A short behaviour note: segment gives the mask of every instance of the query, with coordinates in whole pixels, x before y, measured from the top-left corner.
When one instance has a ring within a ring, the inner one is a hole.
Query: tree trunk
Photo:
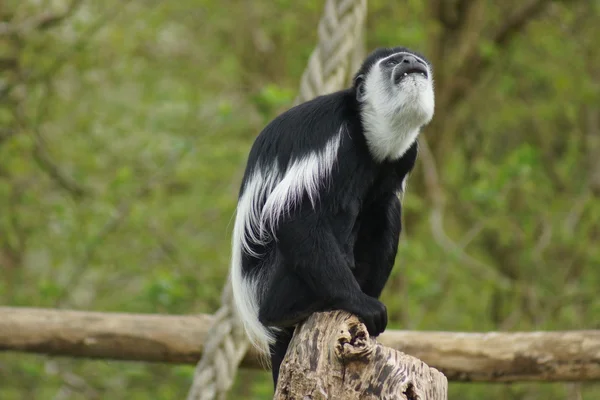
[[[274,400],[338,399],[351,400],[358,399],[447,400],[447,379],[442,373],[419,360],[393,349],[385,347],[369,336],[365,327],[356,317],[344,312],[338,311],[315,314],[297,328],[281,368]]]

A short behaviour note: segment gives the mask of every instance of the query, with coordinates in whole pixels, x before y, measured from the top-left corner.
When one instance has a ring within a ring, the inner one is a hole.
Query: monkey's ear
[[[355,79],[354,84],[356,92],[356,98],[358,102],[362,102],[365,100],[366,96],[364,77],[364,74],[359,74]]]

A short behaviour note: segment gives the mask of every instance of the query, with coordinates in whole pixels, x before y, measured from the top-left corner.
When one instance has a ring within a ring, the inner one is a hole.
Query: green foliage
[[[228,266],[230,237],[239,184],[250,145],[266,122],[293,103],[301,74],[315,43],[322,2],[184,0],[175,2],[109,0],[100,2],[84,1],[73,14],[48,29],[24,29],[18,36],[0,35],[0,300],[1,304],[152,313],[210,313],[217,309]],[[600,204],[594,174],[600,152],[598,141],[600,94],[598,4],[572,7],[557,3],[509,42],[501,45],[482,35],[474,49],[486,72],[455,83],[467,87],[466,94],[436,112],[436,124],[423,133],[435,152],[440,189],[444,195],[442,230],[454,246],[441,243],[431,219],[434,200],[423,183],[424,164],[419,164],[404,199],[406,223],[394,271],[382,297],[390,313],[390,328],[466,331],[600,328],[600,269]],[[0,399],[168,399],[186,396],[194,367],[69,359],[0,353]],[[369,0],[368,48],[401,44],[435,54],[435,34],[444,28],[428,13],[428,2]],[[450,399],[562,399],[578,389],[586,400],[600,397],[599,385],[585,384],[580,389],[562,384],[483,385],[451,383]],[[10,1],[0,12],[1,23],[14,28],[46,12],[59,12],[43,1]],[[272,394],[269,372],[240,371],[232,398],[265,399]],[[437,61],[438,98],[454,77],[445,77],[455,52]],[[486,33],[504,20],[499,6],[485,1]]]

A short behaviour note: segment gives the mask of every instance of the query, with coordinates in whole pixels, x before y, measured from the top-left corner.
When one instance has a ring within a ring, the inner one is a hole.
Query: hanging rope
[[[215,318],[204,346],[202,358],[198,363],[195,370],[193,382],[186,400],[203,400],[224,399],[233,382],[239,363],[250,345],[240,321],[237,317],[232,295],[232,288],[229,280],[224,287],[221,300],[222,305],[214,315]]]
[[[363,32],[367,9],[367,0],[328,0],[325,5],[324,12],[318,27],[318,42],[309,59],[308,64],[301,78],[299,92],[295,102],[297,104],[311,99],[317,96],[339,90],[346,85],[350,76],[358,67],[363,58],[364,50],[364,37]]]
[[[295,104],[309,100],[317,96],[335,91],[344,87],[364,57],[364,27],[367,10],[367,0],[327,0],[318,28],[318,42],[309,59],[308,64],[301,78],[299,94],[295,100]],[[222,306],[216,313],[211,332],[204,346],[202,358],[196,366],[193,383],[186,400],[223,400],[232,385],[240,362],[249,347],[249,343],[235,309],[229,280],[224,287],[221,300]]]

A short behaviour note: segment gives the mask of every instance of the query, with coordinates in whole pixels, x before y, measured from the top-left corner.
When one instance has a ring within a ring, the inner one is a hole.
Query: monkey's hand
[[[346,298],[346,301],[339,305],[339,308],[355,315],[364,323],[370,335],[375,337],[384,331],[387,325],[387,311],[386,306],[377,299],[361,293],[360,296],[349,301]]]

